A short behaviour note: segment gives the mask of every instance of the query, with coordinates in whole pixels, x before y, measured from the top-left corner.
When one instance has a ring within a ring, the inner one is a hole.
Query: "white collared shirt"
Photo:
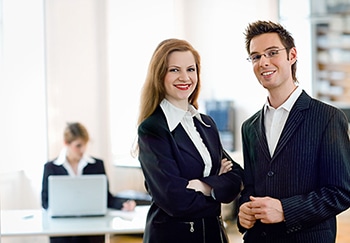
[[[66,157],[67,153],[67,149],[68,148],[64,147],[57,158],[53,163],[56,165],[62,165],[67,171],[69,176],[81,176],[83,172],[83,169],[89,164],[93,164],[97,161],[95,159],[89,156],[85,155],[82,157],[78,164],[77,174],[75,174],[73,169],[68,161]]]
[[[265,115],[264,121],[266,136],[271,157],[275,150],[278,141],[282,132],[284,126],[291,110],[294,104],[302,92],[302,89],[298,86],[284,103],[276,109],[271,106],[267,100],[264,107],[264,117]]]
[[[205,127],[210,127],[210,125],[205,124],[201,118],[199,113],[193,106],[189,104],[188,111],[183,111],[185,110],[180,109],[173,105],[167,100],[163,99],[160,105],[165,115],[168,125],[170,131],[173,131],[178,125],[180,123],[192,141],[199,152],[204,162],[205,166],[203,173],[203,176],[208,176],[210,173],[212,167],[212,163],[210,155],[208,150],[203,142],[201,137],[194,124],[193,117],[196,117]]]

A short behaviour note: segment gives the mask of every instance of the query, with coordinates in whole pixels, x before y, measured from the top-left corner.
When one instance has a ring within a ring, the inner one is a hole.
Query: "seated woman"
[[[89,135],[87,130],[81,123],[68,123],[64,133],[64,142],[65,146],[57,158],[51,161],[47,162],[44,166],[41,197],[42,199],[42,207],[46,209],[48,208],[48,177],[51,175],[58,175],[77,176],[91,174],[106,174],[103,161],[100,159],[85,155],[86,148],[89,140]],[[104,243],[104,236],[73,236],[71,237],[50,237],[50,243]],[[133,200],[128,200],[115,197],[108,191],[108,198],[107,200],[109,208],[119,209],[129,211],[133,211],[137,203]]]

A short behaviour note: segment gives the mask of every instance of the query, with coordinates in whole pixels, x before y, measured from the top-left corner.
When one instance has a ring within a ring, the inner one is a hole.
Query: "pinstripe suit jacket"
[[[249,201],[249,195],[260,197],[269,196],[280,200],[284,211],[285,221],[284,223],[266,225],[258,221],[253,228],[248,230],[244,237],[247,242],[306,242],[326,243],[335,242],[336,230],[336,215],[348,208],[350,204],[350,146],[348,134],[348,123],[344,114],[340,110],[312,98],[303,91],[292,108],[272,157],[270,155],[265,134],[263,110],[259,111],[242,124],[242,135],[245,173],[244,188],[239,204]],[[246,231],[239,225],[241,232]]]

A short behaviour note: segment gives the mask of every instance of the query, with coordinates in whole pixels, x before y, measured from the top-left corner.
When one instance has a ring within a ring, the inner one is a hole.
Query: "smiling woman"
[[[201,113],[197,110],[201,82],[200,75],[201,62],[199,54],[188,41],[172,38],[162,41],[156,48],[152,56],[145,82],[143,86],[140,103],[140,111],[138,123],[138,156],[145,179],[145,185],[152,198],[152,203],[148,214],[144,237],[144,242],[175,242],[219,242],[224,243],[228,242],[221,216],[221,203],[228,203],[233,201],[240,191],[243,170],[236,162],[231,159],[222,146],[216,124],[211,117]],[[151,101],[148,97],[154,97]]]
[[[197,80],[198,80],[196,63],[195,59],[193,55],[190,51],[175,51],[168,55],[168,65],[167,72],[164,79],[165,94],[165,98],[172,103],[185,110],[186,110],[188,105],[187,100],[190,96],[197,86]],[[185,99],[185,103],[181,102]]]

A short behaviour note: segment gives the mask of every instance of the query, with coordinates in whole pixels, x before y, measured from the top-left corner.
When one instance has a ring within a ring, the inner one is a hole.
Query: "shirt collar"
[[[59,155],[55,161],[53,163],[56,165],[63,165],[64,163],[68,163],[68,162],[66,158],[67,153],[67,149],[65,146],[61,151]],[[97,161],[93,158],[87,155],[83,155],[83,156],[79,162],[79,164],[82,163],[89,164],[87,163],[93,164]]]
[[[302,87],[301,89],[298,85],[295,90],[292,93],[288,99],[279,107],[277,108],[282,108],[289,112],[292,108],[294,104],[300,95],[301,95],[302,91]],[[264,106],[264,113],[266,113],[266,110],[271,107],[269,103],[268,99],[267,99]]]
[[[167,99],[163,99],[160,105],[165,115],[168,125],[170,131],[173,131],[178,125],[186,115],[190,115],[191,117],[195,117],[204,125],[208,127],[210,127],[210,125],[205,124],[201,117],[200,113],[196,110],[194,106],[188,104],[188,111],[182,110],[170,103]]]

